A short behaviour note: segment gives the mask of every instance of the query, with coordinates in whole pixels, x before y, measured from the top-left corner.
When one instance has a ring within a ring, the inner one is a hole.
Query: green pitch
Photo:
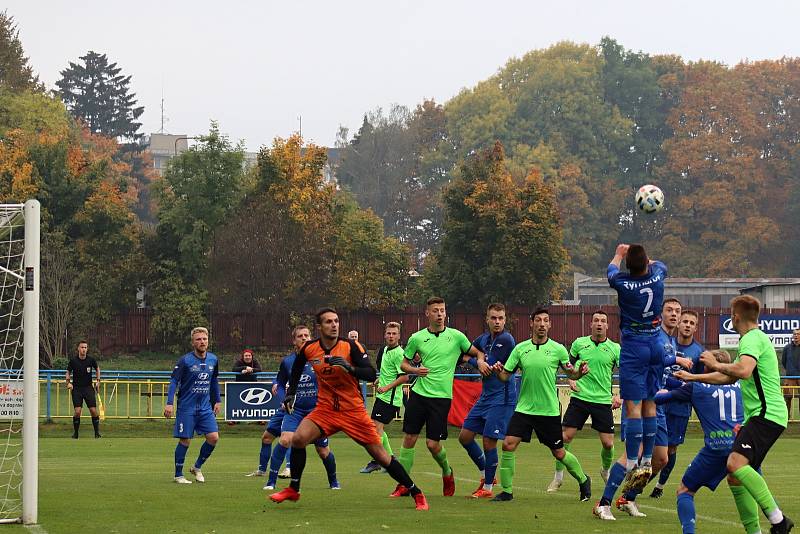
[[[417,513],[410,498],[388,499],[395,483],[385,474],[358,474],[368,458],[351,440],[337,436],[330,441],[337,460],[342,491],[328,490],[323,465],[310,449],[300,502],[277,505],[267,501],[263,478],[247,478],[243,475],[256,467],[262,427],[254,425],[222,426],[220,444],[204,468],[207,484],[177,485],[172,482],[174,441],[166,421],[127,426],[105,423],[101,440],[90,439],[91,428],[85,420],[82,429],[86,436],[77,441],[68,438],[70,425],[48,425],[40,441],[40,493],[39,516],[42,529],[48,533],[154,532],[230,533],[263,531],[290,532],[456,532],[460,534],[484,532],[520,532],[534,529],[546,532],[604,532],[627,533],[680,532],[673,496],[682,472],[701,444],[699,436],[690,438],[679,451],[678,464],[662,499],[654,500],[642,495],[639,500],[647,518],[635,519],[615,510],[616,522],[602,522],[592,516],[591,509],[603,486],[599,473],[599,441],[580,437],[572,448],[593,480],[593,502],[578,503],[578,485],[567,475],[560,493],[548,496],[544,491],[552,476],[553,463],[548,451],[538,444],[523,444],[518,451],[514,502],[496,503],[465,498],[477,486],[478,474],[452,433],[446,444],[457,482],[456,497],[442,498],[440,472],[420,442],[412,475],[428,496],[431,511]],[[800,501],[797,497],[795,452],[800,442],[796,437],[781,438],[769,457],[764,469],[772,491],[789,516],[800,519]],[[730,493],[724,483],[715,494],[703,488],[697,496],[698,532],[741,532]],[[201,441],[195,438],[187,456],[186,473],[196,457]],[[399,437],[393,437],[392,444],[399,448]],[[762,517],[762,530],[769,527]],[[279,479],[279,489],[287,483]],[[8,529],[23,531],[22,526]]]

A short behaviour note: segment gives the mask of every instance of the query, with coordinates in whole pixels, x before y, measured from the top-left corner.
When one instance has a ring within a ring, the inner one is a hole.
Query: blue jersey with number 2
[[[648,268],[648,273],[643,276],[633,276],[629,273],[623,272],[615,264],[608,264],[607,275],[610,287],[617,291],[620,311],[620,326],[623,333],[638,335],[653,335],[657,333],[661,323],[661,315],[664,293],[664,282],[667,276],[667,266],[661,262],[655,261]]]

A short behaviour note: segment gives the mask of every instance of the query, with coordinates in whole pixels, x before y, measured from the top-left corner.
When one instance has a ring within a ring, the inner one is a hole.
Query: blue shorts
[[[479,399],[471,409],[464,421],[462,427],[467,430],[480,434],[486,438],[499,439],[504,439],[508,423],[514,412],[514,405],[491,405]]]
[[[683,444],[685,440],[685,437],[688,425],[689,417],[667,414],[668,444],[670,446]]]
[[[619,363],[620,396],[624,399],[633,401],[649,399],[653,399],[660,388],[663,369],[664,348],[659,335],[647,336],[636,336],[624,333],[621,340],[621,349]]]
[[[655,447],[668,447],[668,428],[666,416],[662,415],[657,415],[657,432],[655,438]],[[625,435],[626,419],[624,405],[622,406],[622,416],[620,426],[620,438],[623,443],[625,440]]]
[[[203,435],[219,431],[215,415],[212,410],[209,409],[201,412],[182,412],[178,410],[176,417],[173,437],[184,439],[190,439],[195,435]]]
[[[283,418],[280,433],[285,432],[295,432],[299,426],[301,422],[312,410],[307,410],[295,409],[292,413],[284,415]],[[316,447],[328,447],[328,437],[324,437],[314,442]]]
[[[282,407],[269,419],[266,429],[267,432],[276,437],[280,436],[283,418],[284,418],[286,414]]]
[[[690,491],[695,492],[704,486],[714,491],[721,481],[727,477],[727,460],[729,455],[729,451],[725,451],[713,450],[704,446],[690,463],[682,478],[682,484],[687,487]]]

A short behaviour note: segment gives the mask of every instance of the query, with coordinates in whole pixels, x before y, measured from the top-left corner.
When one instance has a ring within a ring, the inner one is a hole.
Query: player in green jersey
[[[403,399],[402,385],[408,382],[408,375],[402,372],[400,368],[405,353],[399,343],[400,339],[401,325],[396,322],[390,322],[386,324],[384,334],[385,346],[380,349],[376,358],[376,364],[379,371],[379,378],[375,382],[375,397],[371,417],[378,433],[382,438],[383,448],[392,456],[393,452],[387,435],[383,426],[394,420],[398,415]],[[384,470],[376,461],[372,460],[359,472],[368,473]]]
[[[498,362],[491,368],[503,380],[509,380],[518,367],[523,373],[516,408],[509,422],[503,444],[500,464],[501,492],[492,501],[509,501],[513,499],[513,480],[515,469],[515,451],[521,441],[530,442],[534,431],[540,443],[550,448],[552,455],[564,464],[569,473],[580,483],[580,501],[587,501],[591,496],[591,479],[583,471],[577,458],[564,447],[556,382],[558,369],[562,368],[570,380],[577,380],[589,373],[589,366],[584,362],[577,369],[570,363],[567,348],[549,338],[548,334],[551,324],[547,309],[539,308],[530,317],[531,339],[517,344],[505,364]]]
[[[731,301],[731,319],[733,327],[740,335],[738,355],[733,363],[726,364],[718,362],[710,352],[704,352],[699,359],[708,372],[703,374],[679,372],[673,375],[684,381],[695,381],[713,384],[730,384],[739,380],[744,408],[744,422],[735,439],[732,451],[727,459],[728,479],[743,523],[748,533],[758,531],[758,517],[756,505],[761,508],[771,524],[771,533],[788,533],[795,524],[782,513],[762,476],[757,472],[770,449],[788,425],[788,414],[781,390],[777,355],[769,337],[758,328],[758,319],[761,305],[757,298],[742,294]]]
[[[570,349],[570,362],[574,365],[585,361],[593,371],[581,381],[580,386],[573,379],[568,382],[573,393],[563,417],[562,428],[564,447],[567,451],[578,430],[582,429],[588,417],[592,418],[592,428],[598,432],[601,443],[601,476],[605,482],[608,478],[608,472],[614,460],[614,423],[612,411],[622,406],[619,396],[612,393],[612,385],[613,369],[619,365],[620,345],[607,337],[608,319],[606,312],[599,310],[592,314],[590,328],[592,335],[578,338],[574,341]],[[563,483],[564,464],[556,460],[555,476],[547,488],[548,493],[555,493]]]
[[[406,405],[403,425],[404,439],[398,460],[409,473],[414,463],[415,446],[423,425],[426,429],[426,444],[431,454],[442,470],[443,496],[453,496],[455,492],[455,481],[442,440],[447,439],[447,419],[452,398],[453,381],[457,362],[464,353],[477,358],[479,362],[485,360],[485,355],[473,345],[463,333],[455,329],[446,327],[446,306],[443,298],[433,297],[427,300],[425,313],[429,323],[429,327],[413,334],[407,342],[401,367],[402,372],[417,374],[417,378],[413,385]],[[407,494],[407,489],[399,485],[391,496],[402,496]],[[412,362],[416,354],[421,358],[420,367],[414,367]],[[491,372],[487,366],[481,366],[483,374]]]

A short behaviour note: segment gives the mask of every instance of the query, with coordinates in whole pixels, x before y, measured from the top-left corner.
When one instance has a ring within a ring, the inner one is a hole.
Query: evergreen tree
[[[25,55],[19,36],[19,31],[12,16],[8,15],[7,11],[2,11],[0,15],[0,86],[14,91],[27,90],[41,91],[43,89],[37,77],[28,63],[28,59]]]

